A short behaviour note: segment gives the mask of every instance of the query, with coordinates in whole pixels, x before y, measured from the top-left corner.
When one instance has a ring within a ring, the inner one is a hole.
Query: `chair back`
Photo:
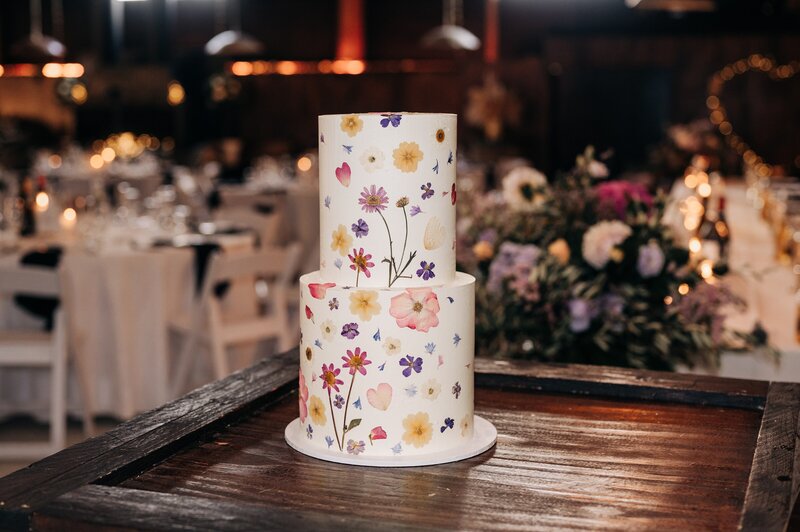
[[[0,266],[0,294],[22,294],[36,296],[47,296],[58,297],[60,292],[59,274],[57,269],[38,266],[15,266]]]
[[[277,288],[285,288],[289,286],[297,275],[300,258],[301,247],[297,242],[284,247],[277,247],[271,246],[243,254],[228,255],[223,252],[215,254],[211,261],[208,275],[205,281],[203,290],[204,294],[210,294],[218,283],[248,277],[262,276],[273,281],[273,286]]]
[[[252,229],[258,234],[259,242],[262,247],[267,246],[273,246],[277,244],[281,230],[283,218],[283,209],[276,205],[272,213],[266,214],[262,214],[256,211],[254,207],[223,207],[217,210],[214,214],[215,220],[221,220],[245,226]]]

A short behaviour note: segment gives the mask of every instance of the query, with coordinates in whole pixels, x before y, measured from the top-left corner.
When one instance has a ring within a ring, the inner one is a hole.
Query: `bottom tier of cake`
[[[343,287],[323,282],[315,272],[301,277],[301,332],[299,394],[299,424],[307,439],[305,447],[351,455],[384,457],[436,454],[461,448],[473,441],[474,419],[474,277],[459,272],[453,282],[428,288],[383,289]]]

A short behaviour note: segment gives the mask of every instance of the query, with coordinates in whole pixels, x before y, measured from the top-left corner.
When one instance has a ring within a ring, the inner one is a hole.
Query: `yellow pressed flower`
[[[418,144],[414,142],[401,142],[398,148],[393,151],[394,166],[403,172],[416,172],[418,164],[423,159],[423,153],[420,149]]]
[[[547,249],[548,253],[556,258],[560,264],[564,265],[567,264],[570,258],[570,249],[566,241],[562,238],[553,242],[549,245]]]
[[[354,137],[357,133],[361,131],[363,127],[363,121],[356,115],[347,115],[342,117],[340,126],[341,130],[345,132],[350,137]]]
[[[350,312],[356,315],[363,321],[368,321],[380,312],[381,306],[378,302],[378,292],[373,290],[358,290],[350,293]]]
[[[403,426],[405,430],[402,438],[404,442],[417,448],[421,448],[430,442],[433,428],[430,422],[428,414],[423,412],[419,412],[408,416],[403,420]]]
[[[345,226],[340,224],[336,230],[332,234],[332,238],[330,246],[332,250],[337,251],[343,256],[347,255],[352,243],[352,237],[349,235]]]
[[[327,418],[325,412],[325,406],[322,400],[318,397],[314,395],[310,398],[308,410],[312,421],[315,425],[325,425],[327,422]]]

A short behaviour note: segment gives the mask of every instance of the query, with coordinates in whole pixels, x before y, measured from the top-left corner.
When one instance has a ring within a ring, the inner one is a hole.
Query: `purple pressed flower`
[[[458,399],[461,392],[461,387],[459,382],[456,382],[452,387],[452,392],[456,399]]]
[[[358,327],[358,323],[348,323],[343,326],[342,330],[341,335],[351,340],[355,338],[355,337],[359,335]]]
[[[432,262],[428,263],[425,261],[420,261],[420,269],[416,270],[416,275],[426,281],[436,276],[433,270],[435,267],[435,263]]]
[[[373,213],[381,211],[385,209],[388,203],[388,197],[383,187],[378,188],[376,191],[376,185],[372,185],[369,189],[365,187],[364,188],[359,199],[359,203],[364,211],[369,213]]]
[[[409,377],[412,373],[412,370],[416,372],[416,373],[420,373],[422,369],[423,359],[420,357],[415,358],[412,356],[408,355],[399,361],[399,364],[405,368],[402,373],[405,377]]]
[[[434,191],[430,182],[427,183],[427,184],[420,187],[423,192],[421,197],[424,200],[428,199],[434,195]]]
[[[313,429],[311,425],[309,424],[307,427],[307,437],[310,439],[314,438],[313,437]]]
[[[351,228],[356,237],[360,238],[368,235],[369,227],[366,221],[360,218],[357,222],[352,224]]]
[[[344,397],[338,394],[337,394],[334,399],[333,404],[336,408],[341,409],[344,405],[345,401]]]
[[[357,442],[351,439],[347,444],[347,452],[350,454],[357,455],[365,451],[365,442],[362,440]]]
[[[423,212],[419,206],[415,205],[414,205],[412,206],[411,206],[409,214],[413,217]]]
[[[328,301],[329,309],[332,310],[337,310],[339,307],[339,303],[338,299],[335,297]]]

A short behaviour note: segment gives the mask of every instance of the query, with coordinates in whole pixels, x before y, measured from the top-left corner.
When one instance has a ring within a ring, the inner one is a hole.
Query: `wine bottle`
[[[21,216],[19,232],[20,236],[33,236],[36,232],[36,218],[34,208],[34,191],[33,182],[29,177],[25,177],[22,181],[19,194],[19,199],[21,210]]]
[[[709,200],[704,219],[698,230],[698,236],[702,245],[702,253],[704,257],[715,263],[726,259],[730,235],[725,213],[725,196],[718,196],[716,205],[712,207],[713,202]]]

